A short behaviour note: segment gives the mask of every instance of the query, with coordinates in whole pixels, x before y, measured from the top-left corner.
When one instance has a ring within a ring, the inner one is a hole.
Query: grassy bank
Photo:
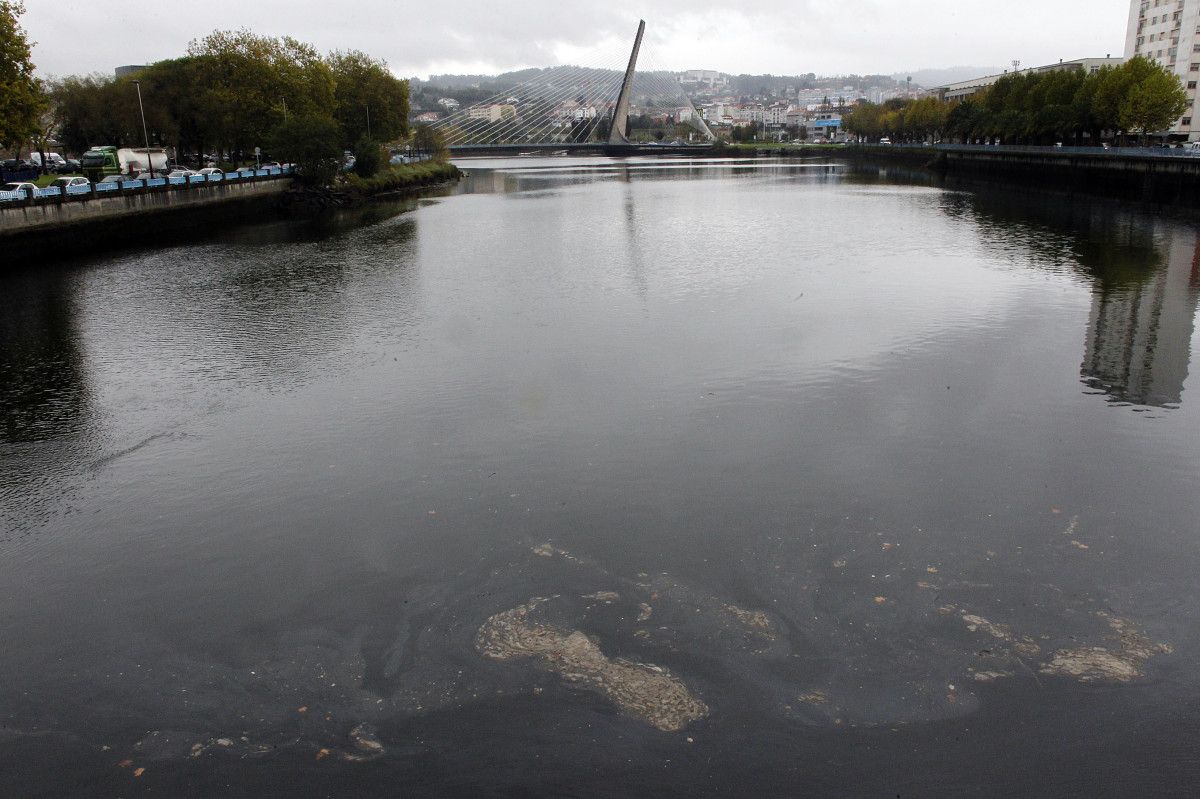
[[[397,191],[431,185],[459,179],[461,175],[460,170],[449,162],[423,162],[414,164],[390,166],[371,178],[363,178],[353,174],[348,177],[345,186],[348,191],[366,196],[387,192]]]

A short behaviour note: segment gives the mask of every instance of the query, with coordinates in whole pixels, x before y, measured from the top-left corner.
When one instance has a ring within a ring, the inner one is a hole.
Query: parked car
[[[74,177],[61,177],[54,180],[50,185],[51,186],[62,188],[64,195],[69,187],[80,186],[91,186],[90,180],[84,177],[76,176]]]
[[[169,173],[166,177],[171,178],[187,178],[201,173],[190,169],[181,168],[175,169]]]
[[[879,145],[891,145],[892,143],[889,137],[882,137],[879,141]]]
[[[216,167],[206,167],[199,170],[197,174],[206,176],[213,175],[224,176],[224,171]]]
[[[9,192],[19,192],[23,193],[25,199],[31,199],[35,194],[37,188],[36,184],[29,182],[9,182],[0,187],[0,191]]]
[[[140,179],[133,176],[117,174],[108,175],[101,179],[98,183],[105,184],[110,184],[114,183],[121,184]]]
[[[79,173],[81,170],[81,165],[79,161],[75,159],[66,159],[62,162],[57,164],[54,170],[55,174],[62,174],[66,175]]]

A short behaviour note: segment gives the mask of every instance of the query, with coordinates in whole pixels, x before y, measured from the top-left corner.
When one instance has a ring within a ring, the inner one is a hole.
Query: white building
[[[680,83],[712,90],[723,88],[728,85],[728,79],[720,72],[708,70],[688,70],[678,76]]]
[[[467,112],[467,117],[472,120],[479,119],[494,123],[506,119],[510,119],[516,116],[516,108],[509,104],[490,104],[470,108]]]
[[[1018,72],[1004,72],[938,87],[934,92],[941,100],[962,100],[1012,74],[1029,74],[1071,70],[1079,70],[1089,73],[1094,73],[1104,66],[1120,66],[1126,59],[1107,56],[1103,58],[1088,58],[1057,62],[1053,64],[1019,70]]]
[[[788,106],[776,104],[765,109],[763,113],[763,121],[766,126],[783,126],[787,124]]]
[[[1200,77],[1200,0],[1131,0],[1125,48],[1126,58],[1139,55],[1165,66],[1181,80],[1187,92],[1189,106],[1182,116],[1169,131],[1193,140],[1200,135],[1200,124],[1193,126],[1193,113],[1198,81]]]
[[[448,111],[454,111],[460,108],[460,104],[456,99],[445,97],[438,99],[437,103]]]

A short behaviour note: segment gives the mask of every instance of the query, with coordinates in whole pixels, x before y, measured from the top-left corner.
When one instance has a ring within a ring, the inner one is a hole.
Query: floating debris
[[[705,717],[710,710],[703,702],[692,695],[684,684],[662,667],[606,657],[594,640],[579,631],[569,631],[530,620],[530,614],[551,599],[536,597],[525,604],[490,617],[479,629],[474,645],[482,655],[498,660],[527,657],[536,659],[541,666],[557,673],[568,683],[596,691],[606,696],[624,711],[640,717],[658,729],[671,732],[682,730],[691,722]]]
[[[978,682],[992,682],[999,679],[1014,677],[1013,672],[1005,671],[986,670],[988,671],[977,671],[973,673],[973,679]]]
[[[376,759],[384,754],[385,749],[378,737],[377,732],[373,725],[364,722],[359,724],[350,731],[349,736],[357,751],[341,753],[341,759],[352,762],[362,762]]]
[[[1171,653],[1174,649],[1167,644],[1153,642],[1140,633],[1129,621],[1104,612],[1097,612],[1096,616],[1106,621],[1115,634],[1109,638],[1117,645],[1113,648],[1103,647],[1083,647],[1057,650],[1040,670],[1044,674],[1073,677],[1083,682],[1127,682],[1142,677],[1145,663],[1154,655]]]
[[[731,604],[725,604],[722,609],[732,616],[747,629],[773,641],[777,635],[775,626],[768,615],[760,610],[750,611]]]
[[[994,623],[980,616],[963,612],[961,616],[962,621],[966,624],[969,631],[982,631],[1001,641],[1011,644],[1017,655],[1032,656],[1040,655],[1041,649],[1033,640],[1026,636],[1019,636],[1007,625]]]
[[[648,620],[652,617],[653,609],[648,603],[640,603],[639,608],[639,613],[637,619],[638,622],[643,622]]]
[[[807,692],[797,697],[798,701],[815,705],[826,705],[830,703],[830,697],[825,691],[817,689]]]
[[[581,598],[605,602],[606,603],[611,603],[620,599],[620,594],[613,591],[598,591],[591,594],[582,595]]]

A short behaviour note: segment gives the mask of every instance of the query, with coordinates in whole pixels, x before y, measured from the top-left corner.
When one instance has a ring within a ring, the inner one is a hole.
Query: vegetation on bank
[[[1089,74],[1076,70],[1006,75],[990,86],[962,101],[941,101],[933,97],[860,105],[842,118],[845,130],[872,140],[885,136],[898,140],[955,139],[966,141],[997,138],[1007,143],[1040,144],[1082,141],[1085,135],[1097,143],[1105,132],[1142,136],[1167,129],[1189,108],[1186,93],[1177,76],[1161,65],[1136,56],[1118,67],[1103,67]]]
[[[460,170],[452,163],[441,161],[427,161],[418,163],[389,166],[369,177],[364,177],[351,173],[344,186],[350,191],[368,196],[393,191],[399,191],[433,185],[458,180],[461,176]]]

